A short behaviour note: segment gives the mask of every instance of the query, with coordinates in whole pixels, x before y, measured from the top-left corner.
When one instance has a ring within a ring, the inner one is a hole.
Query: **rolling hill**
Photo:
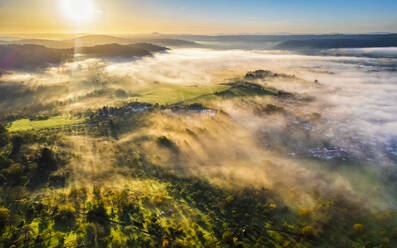
[[[22,39],[7,41],[3,42],[8,44],[31,45],[38,45],[48,47],[48,48],[63,49],[79,47],[90,47],[99,45],[114,44],[126,45],[134,43],[151,43],[160,46],[188,47],[198,47],[199,45],[195,42],[177,39],[147,36],[136,36],[125,38],[113,36],[105,35],[85,35],[74,38],[61,40],[45,39],[40,38],[40,39],[31,38],[27,39]]]
[[[58,49],[50,48],[40,45],[18,45],[12,44],[10,45],[0,45],[0,69],[7,70],[19,69],[32,70],[45,67],[51,64],[58,64],[64,61],[71,59],[75,53],[75,49],[71,48],[63,49]],[[119,57],[125,58],[134,57],[150,56],[155,52],[165,51],[169,48],[154,45],[147,43],[139,43],[135,44],[124,45],[116,44],[99,45],[88,47],[82,47],[79,49],[79,53],[92,57],[100,57],[104,58]]]

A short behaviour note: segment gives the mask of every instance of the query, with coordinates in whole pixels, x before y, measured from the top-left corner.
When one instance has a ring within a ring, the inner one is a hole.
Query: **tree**
[[[4,134],[8,131],[7,130],[4,125],[0,123],[0,134]]]
[[[87,216],[87,220],[90,222],[101,224],[101,225],[106,226],[109,224],[109,217],[107,213],[105,208],[104,203],[102,200],[99,200],[94,203],[89,204],[88,209]]]
[[[75,209],[77,210],[81,209],[80,208],[82,204],[84,206],[87,199],[87,189],[83,187],[78,189],[72,188],[68,196],[68,198],[72,203]]]
[[[230,231],[225,231],[222,235],[222,244],[225,246],[229,247],[233,246],[233,233],[229,232]]]
[[[302,234],[307,237],[312,237],[314,235],[314,231],[312,226],[310,225],[306,225],[308,226],[304,226],[302,229]]]
[[[80,238],[80,242],[82,247],[95,247],[98,233],[97,227],[95,224],[91,223],[87,223],[85,224],[81,224],[77,231],[78,234]]]
[[[38,169],[46,171],[48,170],[51,171],[54,169],[56,169],[56,161],[54,153],[50,149],[45,147],[40,150],[40,155],[38,159],[38,163],[40,166],[40,168]]]
[[[364,231],[364,226],[361,224],[355,224],[354,223],[353,228],[356,232],[360,233]]]
[[[8,142],[8,137],[6,128],[1,124],[0,125],[0,147],[5,146]]]
[[[13,186],[20,185],[24,180],[23,176],[24,172],[24,166],[19,163],[14,163],[6,170],[7,174],[6,179],[7,180],[7,184]]]
[[[21,146],[22,146],[23,142],[23,138],[21,136],[15,135],[16,136],[12,136],[11,139],[12,148],[11,150],[10,157],[14,157],[19,151]]]
[[[122,89],[117,89],[114,93],[117,98],[127,98],[128,96],[128,94]]]
[[[10,160],[4,156],[0,154],[0,170],[3,169],[5,169],[9,167],[11,163],[11,160]]]
[[[76,222],[75,212],[76,214],[76,212],[74,208],[70,206],[59,206],[57,210],[54,217],[55,225],[59,228],[57,229],[68,231],[66,230],[70,230],[75,226]]]
[[[9,223],[10,217],[10,213],[8,209],[6,208],[0,208],[0,233],[1,235],[4,231],[6,227]]]
[[[96,200],[100,200],[102,196],[101,195],[101,189],[97,186],[96,185],[93,187],[93,191],[94,199]]]

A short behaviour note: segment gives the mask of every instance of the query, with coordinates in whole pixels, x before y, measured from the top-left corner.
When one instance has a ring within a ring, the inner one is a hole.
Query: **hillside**
[[[397,35],[393,34],[388,35],[381,35],[345,36],[342,35],[333,37],[325,37],[305,39],[301,40],[297,39],[283,41],[274,48],[279,49],[321,49],[344,48],[357,48],[380,47],[393,47],[397,46]]]
[[[114,44],[98,45],[90,47],[83,47],[79,49],[79,52],[86,55],[100,57],[124,57],[122,58],[148,56],[152,55],[152,52],[166,51],[168,48],[158,46],[147,43],[136,43],[138,44],[126,45]],[[69,49],[68,52],[72,54],[74,51],[74,49]]]
[[[4,43],[11,44],[16,44],[23,45],[27,44],[34,45],[39,45],[44,46],[50,48],[60,49],[64,49],[78,47],[88,47],[100,45],[112,44],[116,44],[125,45],[135,43],[150,43],[161,46],[189,47],[195,47],[200,46],[196,43],[191,41],[169,38],[165,38],[148,36],[134,36],[127,38],[125,38],[107,35],[85,35],[75,38],[62,40],[44,39],[43,38],[37,39],[33,38],[27,39],[20,39],[8,41],[4,41]]]
[[[51,49],[42,46],[36,45],[0,45],[0,69],[10,70],[11,69],[33,69],[45,66],[52,63],[59,63],[65,59],[67,59],[71,54],[63,50]]]
[[[49,48],[39,45],[0,45],[0,69],[8,70],[17,69],[25,69],[29,70],[46,67],[50,64],[58,64],[72,58],[76,50],[71,48],[67,49],[57,49]],[[82,47],[79,49],[79,53],[92,57],[121,57],[126,58],[133,57],[150,56],[153,52],[166,51],[168,48],[145,43],[136,43],[138,44],[122,45],[116,44],[98,45],[90,47]]]

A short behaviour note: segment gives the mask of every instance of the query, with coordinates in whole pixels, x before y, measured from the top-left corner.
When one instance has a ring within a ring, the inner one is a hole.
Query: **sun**
[[[66,18],[67,18],[77,24],[82,24],[87,23],[93,21],[93,20],[95,16],[95,8],[94,4],[92,0],[61,0],[61,7],[62,11]]]

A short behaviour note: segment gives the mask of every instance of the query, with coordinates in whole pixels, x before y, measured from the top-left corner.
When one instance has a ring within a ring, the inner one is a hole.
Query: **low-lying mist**
[[[397,107],[395,103],[397,99],[397,59],[353,57],[307,56],[274,51],[215,50],[197,49],[179,49],[132,61],[83,60],[65,64],[37,73],[12,72],[1,77],[0,87],[10,93],[0,101],[0,105],[9,111],[25,109],[40,104],[38,111],[60,113],[96,110],[105,106],[115,106],[138,97],[141,89],[151,87],[146,93],[150,95],[163,85],[192,86],[205,86],[244,80],[246,72],[261,69],[291,76],[274,77],[254,80],[257,84],[295,94],[289,97],[277,97],[273,96],[224,99],[220,98],[207,102],[204,106],[217,110],[216,114],[196,113],[176,113],[168,109],[146,113],[145,124],[138,127],[126,126],[115,138],[69,137],[70,149],[80,155],[68,165],[72,172],[70,185],[76,184],[95,183],[112,185],[129,176],[123,169],[115,166],[118,148],[132,144],[140,147],[136,151],[153,163],[181,177],[203,177],[223,187],[265,187],[276,191],[292,206],[310,206],[315,203],[314,191],[321,195],[344,193],[349,197],[358,197],[359,202],[369,195],[373,198],[365,203],[369,207],[393,207],[396,192],[384,191],[385,184],[394,184],[388,179],[388,175],[395,172],[395,161],[397,157]]]
[[[7,82],[19,83],[25,88],[31,90],[48,87],[56,85],[64,88],[67,93],[60,95],[56,91],[51,97],[51,92],[45,94],[40,100],[51,101],[52,97],[62,100],[84,95],[98,89],[120,89],[134,93],[134,89],[151,84],[166,83],[184,85],[220,84],[242,76],[248,71],[259,69],[267,69],[276,72],[289,74],[310,82],[317,80],[319,84],[306,84],[298,80],[280,80],[266,81],[266,85],[291,92],[297,92],[301,94],[308,94],[315,97],[317,107],[321,104],[326,105],[321,111],[331,111],[323,116],[334,120],[353,121],[358,123],[350,123],[344,128],[351,129],[352,125],[364,129],[366,133],[388,135],[396,135],[396,122],[393,114],[397,110],[394,104],[396,89],[396,72],[387,70],[391,67],[396,68],[396,59],[386,59],[293,55],[280,52],[252,51],[235,50],[217,51],[198,49],[180,49],[130,62],[122,62],[118,63],[93,59],[64,64],[59,67],[53,67],[41,73],[14,73],[2,75],[2,87],[7,87]]]

